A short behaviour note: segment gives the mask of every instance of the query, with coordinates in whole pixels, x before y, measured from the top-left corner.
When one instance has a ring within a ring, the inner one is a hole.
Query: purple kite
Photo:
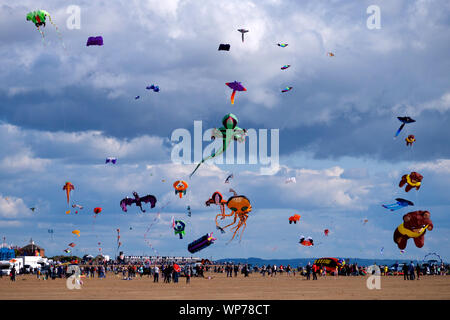
[[[103,45],[103,40],[102,36],[98,36],[96,37],[90,37],[88,38],[86,46],[96,45],[101,46]]]
[[[149,203],[151,204],[151,208],[154,208],[156,204],[157,200],[155,196],[151,195],[147,195],[143,197],[140,197],[137,192],[133,192],[134,199],[127,197],[121,200],[120,205],[120,206],[124,212],[127,212],[127,206],[131,206],[133,203],[140,208],[142,212],[146,212],[142,207],[142,203]]]
[[[190,253],[194,253],[203,249],[214,243],[214,241],[217,239],[212,237],[212,233],[208,234],[207,234],[196,240],[192,242],[188,245],[188,250]]]
[[[232,89],[233,89],[233,92],[231,96],[231,104],[234,104],[234,100],[236,91],[247,91],[247,90],[240,82],[234,81],[235,82],[227,83],[225,84]]]

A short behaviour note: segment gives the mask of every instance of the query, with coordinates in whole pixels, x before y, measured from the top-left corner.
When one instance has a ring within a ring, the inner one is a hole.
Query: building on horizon
[[[31,239],[30,238],[30,243],[19,249],[20,255],[27,256],[37,256],[44,257],[45,255],[45,249],[39,246]]]

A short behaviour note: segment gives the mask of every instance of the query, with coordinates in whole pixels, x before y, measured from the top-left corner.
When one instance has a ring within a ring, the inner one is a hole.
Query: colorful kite
[[[70,201],[70,192],[75,189],[74,188],[73,184],[69,183],[71,182],[66,182],[66,183],[62,189],[66,191],[67,203],[71,202]]]
[[[184,221],[180,220],[175,220],[173,219],[172,227],[173,227],[175,236],[176,235],[179,235],[179,238],[182,239],[185,234],[185,225]]]
[[[292,87],[287,87],[280,92],[284,93],[290,91],[294,88]]]
[[[416,247],[421,248],[424,246],[425,238],[425,234],[427,230],[433,230],[433,224],[430,218],[430,211],[414,211],[404,215],[403,218],[403,222],[398,226],[394,232],[393,239],[396,244],[401,251],[406,248],[408,239],[413,237]]]
[[[76,246],[76,244],[72,242],[73,243],[68,244],[68,246],[72,247],[72,248]]]
[[[390,210],[391,211],[399,210],[400,209],[409,206],[414,206],[414,203],[408,200],[400,198],[396,198],[395,200],[398,201],[394,204],[382,205],[382,207],[383,207]]]
[[[331,57],[335,56],[335,54],[331,52],[328,52],[327,55]]]
[[[178,180],[174,182],[173,186],[175,190],[175,194],[178,194],[181,199],[183,195],[186,195],[186,191],[188,187],[188,185],[186,181]]]
[[[78,230],[73,230],[72,233],[78,236],[79,238],[80,236],[80,231]]]
[[[405,116],[406,117],[397,117],[397,119],[401,122],[402,122],[401,126],[400,126],[395,135],[395,137],[397,137],[406,124],[415,122],[417,121],[409,117]]]
[[[225,84],[233,90],[231,97],[231,104],[234,104],[235,95],[236,91],[247,91],[247,90],[241,83],[241,82],[234,81],[234,82],[227,83]]]
[[[402,177],[400,182],[399,183],[399,187],[402,188],[406,183],[405,191],[408,192],[412,189],[414,188],[417,190],[419,190],[421,186],[421,182],[423,178],[424,177],[420,174],[416,172],[411,172],[410,174],[404,175]]]
[[[289,65],[285,65],[281,67],[281,70],[285,70],[291,66],[292,65],[287,64]]]
[[[68,210],[64,213],[69,214],[70,214],[70,212],[72,211]]]
[[[105,164],[109,163],[116,164],[117,160],[117,158],[113,157],[108,157],[107,159],[106,157]]]
[[[280,47],[284,48],[288,46],[288,44],[282,43],[280,43],[276,44]]]
[[[77,204],[73,204],[72,207],[75,208],[83,209],[83,206]]]
[[[406,143],[406,146],[412,146],[413,144],[416,140],[414,135],[408,135],[407,139],[406,137],[405,139]]]
[[[29,12],[26,17],[27,22],[28,21],[32,21],[35,25],[40,33],[44,42],[44,32],[40,29],[41,26],[45,27],[46,25],[46,18],[48,17],[50,22],[55,28],[59,38],[62,43],[63,48],[65,49],[65,46],[63,40],[62,42],[62,37],[57,26],[52,20],[50,15],[47,11],[43,10],[37,10],[35,11]]]
[[[188,245],[188,250],[190,253],[194,253],[199,251],[207,247],[212,244],[213,244],[216,239],[217,238],[213,238],[212,235],[214,233],[209,233],[211,234],[207,234],[196,240],[192,242]]]
[[[301,216],[297,214],[294,215],[290,217],[289,218],[289,224],[292,224],[292,222],[295,224],[300,220]]]
[[[94,207],[94,212],[96,215],[100,213],[102,210],[102,208],[100,207],[96,207],[95,209]]]
[[[72,252],[68,249],[65,249],[64,251],[65,253],[69,253]]]
[[[223,117],[222,121],[223,127],[213,130],[212,139],[221,138],[223,142],[222,147],[218,150],[210,155],[209,157],[205,158],[198,164],[194,170],[190,175],[190,178],[194,174],[201,164],[210,159],[225,152],[230,143],[233,141],[244,142],[247,131],[237,126],[238,122],[237,118],[234,114],[230,113]]]
[[[229,183],[230,179],[234,178],[234,175],[232,174],[230,174],[226,179],[224,183]]]
[[[134,199],[127,197],[121,200],[120,202],[120,206],[124,212],[127,212],[127,206],[131,206],[132,204],[136,204],[136,206],[140,208],[142,212],[146,212],[142,207],[142,203],[149,203],[151,204],[151,208],[154,208],[156,204],[157,200],[155,196],[151,195],[147,195],[143,197],[139,197],[138,193],[134,191],[133,193]]]
[[[242,38],[242,42],[244,42],[244,34],[248,32],[249,32],[249,30],[243,29],[238,29],[237,31],[241,32]]]
[[[327,229],[324,230],[324,235],[327,236],[328,236],[329,232],[329,230]]]
[[[227,207],[231,210],[231,214],[218,214],[216,217],[216,225],[217,223],[217,217],[221,215],[223,220],[226,217],[234,216],[233,222],[224,227],[218,227],[224,229],[236,223],[237,219],[239,219],[238,224],[230,230],[234,230],[233,237],[229,241],[233,240],[236,234],[243,225],[243,228],[240,235],[240,240],[242,240],[242,236],[244,231],[246,227],[246,221],[248,218],[248,214],[252,211],[252,207],[249,200],[246,196],[240,195],[234,195],[228,199],[227,204],[226,202]]]
[[[301,236],[299,243],[303,245],[304,246],[312,246],[314,245],[313,240],[311,237],[309,237],[305,239],[305,237],[303,236]]]
[[[218,225],[217,219],[220,215],[222,217],[222,221],[225,217],[225,206],[227,202],[223,197],[221,193],[217,191],[212,194],[211,198],[206,201],[204,205],[209,206],[212,204],[218,205],[220,209],[221,213],[217,215],[215,220],[217,229],[221,230],[222,234],[226,232]]]
[[[103,40],[102,36],[98,36],[96,37],[89,37],[87,41],[86,46],[93,46],[91,45],[103,46]]]

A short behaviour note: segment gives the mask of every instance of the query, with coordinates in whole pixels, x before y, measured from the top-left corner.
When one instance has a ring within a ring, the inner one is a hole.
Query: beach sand
[[[85,282],[80,290],[75,289],[69,290],[66,285],[66,279],[45,280],[38,280],[36,276],[28,275],[18,276],[15,283],[11,282],[7,276],[0,279],[0,300],[32,300],[36,299],[47,300],[93,300],[97,299],[132,300],[150,299],[155,300],[263,300],[301,300],[305,299],[326,300],[406,300],[417,299],[450,300],[450,276],[424,276],[417,280],[403,280],[403,276],[381,276],[381,290],[369,290],[366,286],[367,277],[360,276],[350,277],[319,277],[317,281],[307,280],[303,277],[298,275],[289,277],[285,273],[272,277],[264,277],[260,274],[252,274],[247,278],[240,274],[235,278],[227,278],[226,274],[207,272],[204,279],[193,277],[190,284],[186,284],[185,278],[180,278],[179,283],[163,283],[161,277],[159,283],[154,283],[152,277],[143,276],[142,280],[139,276],[130,281],[123,280],[120,276],[108,273],[106,279],[81,279]]]

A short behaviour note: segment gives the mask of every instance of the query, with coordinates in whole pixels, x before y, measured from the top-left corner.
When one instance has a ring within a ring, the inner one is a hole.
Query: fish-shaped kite
[[[241,83],[241,82],[234,81],[234,82],[227,83],[225,84],[233,90],[231,97],[231,104],[234,104],[235,95],[236,91],[247,91],[247,90]]]
[[[248,32],[249,32],[249,30],[243,29],[238,29],[237,31],[241,32],[242,36],[242,42],[244,42],[244,34]]]
[[[70,201],[70,192],[75,189],[74,188],[73,184],[69,183],[71,182],[65,182],[67,183],[63,186],[63,190],[67,191],[66,192],[67,199],[67,203],[71,202]]]
[[[143,197],[139,197],[139,196],[137,192],[133,192],[134,199],[127,197],[121,200],[120,202],[120,206],[124,212],[127,212],[127,206],[131,206],[132,204],[136,204],[136,206],[140,207],[140,208],[142,212],[146,212],[142,207],[142,203],[149,203],[151,204],[151,208],[154,208],[156,204],[157,200],[155,196],[151,195],[147,195]]]

